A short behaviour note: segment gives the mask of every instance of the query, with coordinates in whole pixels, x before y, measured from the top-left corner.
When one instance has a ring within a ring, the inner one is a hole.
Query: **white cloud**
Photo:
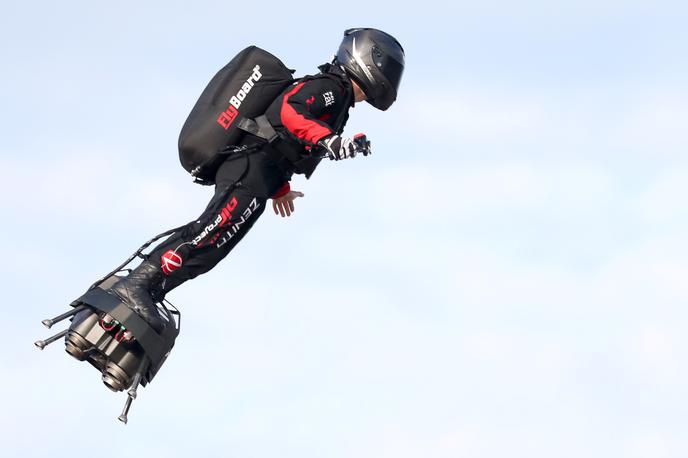
[[[487,88],[463,87],[420,89],[412,88],[405,96],[415,102],[403,104],[404,111],[399,115],[405,117],[405,124],[413,126],[414,135],[442,135],[442,140],[451,146],[456,141],[465,142],[483,139],[528,138],[542,129],[546,115],[546,107],[536,100],[528,99],[519,94],[495,94]]]
[[[673,376],[679,367],[679,360],[677,352],[682,347],[671,329],[655,326],[646,326],[641,330],[639,338],[639,351],[641,359],[648,365],[650,370],[660,370],[668,373]]]
[[[606,298],[614,302],[613,297],[623,297],[633,303],[643,303],[650,307],[669,307],[688,300],[688,289],[685,285],[685,273],[688,266],[688,249],[686,238],[680,234],[672,236],[663,236],[629,248],[624,252],[613,258],[608,259],[601,267],[599,271],[600,282],[607,287],[605,293]]]
[[[626,149],[640,149],[658,159],[675,156],[688,150],[688,131],[685,120],[688,119],[688,92],[685,88],[672,91],[665,88],[661,88],[654,91],[645,90],[639,93],[628,94],[631,100],[626,102],[630,108],[621,117],[620,122],[612,124],[612,133],[615,143]]]
[[[685,225],[688,221],[688,176],[688,170],[683,167],[668,169],[653,181],[640,197],[637,208],[641,216],[652,221],[674,225],[678,224]],[[687,113],[684,119],[688,119]],[[688,145],[688,139],[685,144]]]
[[[565,218],[582,212],[588,214],[607,207],[618,194],[618,185],[612,175],[602,168],[591,164],[579,163],[544,165],[526,162],[474,165],[453,165],[443,168],[421,165],[394,167],[381,171],[370,177],[370,182],[374,184],[370,192],[375,200],[373,206],[391,215],[404,215],[411,222],[445,220],[453,215],[466,217],[503,211],[540,211],[549,216],[556,215]]]
[[[7,176],[0,184],[0,201],[4,209],[20,212],[32,207],[37,214],[59,216],[62,220],[76,217],[76,222],[86,219],[108,222],[134,220],[138,223],[163,219],[169,215],[172,219],[180,216],[193,218],[201,205],[194,198],[209,199],[211,190],[178,179],[180,174],[171,177],[169,166],[160,169],[143,169],[131,163],[128,156],[104,149],[92,149],[86,154],[74,153],[67,155],[59,155],[40,161],[3,155],[1,165]],[[193,194],[206,194],[199,197]]]
[[[446,158],[444,150],[458,148],[464,160],[474,150],[484,155],[486,151],[506,157],[541,156],[546,158],[563,155],[598,160],[602,157],[607,161],[629,160],[634,156],[668,159],[681,159],[688,146],[688,130],[684,128],[684,121],[688,116],[688,94],[684,88],[650,87],[629,82],[612,85],[603,82],[599,87],[567,89],[547,86],[539,89],[516,87],[506,88],[458,80],[430,88],[411,88],[409,97],[415,102],[403,105],[403,110],[399,115],[404,125],[413,126],[413,133],[431,144],[427,149]]]
[[[663,431],[650,431],[640,433],[632,437],[626,439],[624,445],[624,456],[631,458],[665,458],[682,456],[688,448],[684,439],[675,437]]]

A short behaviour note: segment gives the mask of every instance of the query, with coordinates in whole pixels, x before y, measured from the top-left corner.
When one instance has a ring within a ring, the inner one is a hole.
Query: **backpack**
[[[243,119],[251,119],[263,114],[276,97],[293,81],[293,70],[288,69],[278,58],[266,51],[255,46],[250,46],[239,53],[211,79],[188,116],[181,130],[178,143],[180,161],[183,167],[196,178],[196,181],[212,184],[218,167],[221,163],[221,152],[239,143],[246,133],[237,127]]]

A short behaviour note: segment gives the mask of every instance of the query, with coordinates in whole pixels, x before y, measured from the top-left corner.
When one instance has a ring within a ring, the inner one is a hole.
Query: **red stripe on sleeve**
[[[288,102],[290,96],[295,95],[305,83],[302,82],[296,86],[284,96],[283,102],[280,115],[282,123],[293,135],[302,140],[315,144],[323,138],[333,133],[332,130],[327,128],[316,122],[305,117],[294,109]]]
[[[276,199],[282,197],[290,192],[290,185],[289,181],[286,181],[280,188],[272,197],[272,199]]]

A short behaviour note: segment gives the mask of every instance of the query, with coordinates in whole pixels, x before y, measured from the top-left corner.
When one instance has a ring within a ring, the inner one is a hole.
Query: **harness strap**
[[[242,130],[262,139],[270,143],[272,143],[278,139],[278,134],[270,123],[265,115],[262,115],[254,119],[246,118],[242,118],[237,127]]]

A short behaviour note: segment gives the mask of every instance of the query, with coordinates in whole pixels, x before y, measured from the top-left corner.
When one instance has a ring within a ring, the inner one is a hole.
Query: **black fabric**
[[[163,279],[163,275],[159,265],[146,261],[141,264],[124,278],[116,283],[110,290],[114,292],[131,308],[147,322],[156,332],[161,333],[165,326],[165,323],[161,317],[155,304],[152,299],[152,295],[156,294],[160,287]]]
[[[184,282],[210,270],[230,252],[247,233],[263,212],[268,199],[282,186],[285,180],[284,173],[270,161],[263,152],[228,158],[219,168],[215,177],[215,193],[201,215],[173,234],[150,253],[149,260],[160,265],[162,256],[170,250],[174,251],[182,260],[182,266],[165,277],[163,288],[166,293]]]
[[[285,125],[282,115],[285,102],[298,114],[303,117],[305,130],[309,130],[305,123],[312,123],[310,129],[314,132],[322,132],[322,138],[329,135],[342,133],[348,119],[348,110],[354,105],[353,87],[345,72],[339,67],[328,64],[319,67],[321,73],[304,77],[296,81],[282,92],[268,108],[265,115],[280,136],[280,141],[275,142],[272,146],[291,161],[295,173],[302,174],[309,178],[322,158],[318,151],[317,143],[298,136],[310,136],[301,132],[294,132]],[[302,82],[302,87],[285,101],[285,96],[294,90]]]
[[[242,51],[215,75],[204,90],[190,113],[180,133],[178,144],[180,162],[187,171],[206,181],[210,181],[221,161],[214,161],[216,154],[228,145],[238,145],[244,134],[237,127],[238,121],[243,118],[252,118],[262,114],[273,100],[293,80],[292,73],[277,57],[255,46],[250,46]]]
[[[161,266],[166,275],[163,284],[163,293],[167,293],[184,282],[210,270],[227,255],[244,237],[262,214],[269,199],[291,178],[292,173],[304,173],[309,177],[320,160],[316,146],[299,139],[282,124],[280,114],[283,97],[294,86],[290,86],[269,107],[266,115],[281,139],[269,144],[264,140],[246,132],[241,144],[246,146],[259,145],[259,149],[248,154],[232,154],[220,164],[214,177],[209,177],[215,182],[215,192],[205,209],[198,218],[176,231],[150,253],[149,261]],[[348,117],[348,110],[353,104],[353,90],[350,82],[341,69],[326,65],[320,68],[323,73],[299,80],[305,89],[290,105],[305,118],[315,120],[335,133],[341,133]],[[175,260],[181,259],[181,265],[170,270],[171,263],[164,263],[164,257],[173,251]],[[331,97],[325,98],[325,92],[332,92],[335,96],[333,102]]]

